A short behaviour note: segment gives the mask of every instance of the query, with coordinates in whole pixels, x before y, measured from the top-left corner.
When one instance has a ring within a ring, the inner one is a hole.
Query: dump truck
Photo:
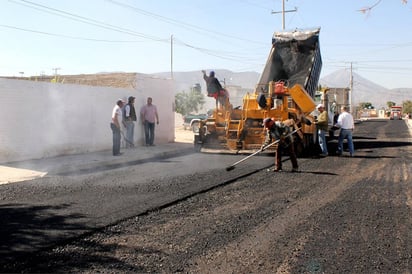
[[[402,106],[392,106],[390,110],[390,120],[402,120]]]
[[[266,136],[266,132],[262,124],[264,118],[270,117],[279,121],[294,118],[296,128],[300,128],[297,133],[299,137],[296,143],[298,153],[301,154],[309,151],[316,141],[316,129],[313,123],[314,119],[311,113],[315,110],[314,98],[318,83],[322,64],[319,45],[319,36],[320,28],[315,29],[275,32],[272,38],[272,46],[264,69],[253,92],[244,94],[242,107],[233,108],[228,98],[225,104],[217,104],[211,116],[204,120],[200,121],[199,126],[196,130],[194,138],[194,143],[196,150],[206,152],[220,152],[251,153],[260,148]]]

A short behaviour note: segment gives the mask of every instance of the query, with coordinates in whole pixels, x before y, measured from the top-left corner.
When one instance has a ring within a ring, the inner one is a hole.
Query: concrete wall
[[[20,80],[0,79],[0,96],[2,105],[0,109],[0,163],[33,159],[103,150],[110,150],[112,146],[112,133],[109,125],[111,120],[111,112],[118,98],[127,99],[131,95],[136,97],[136,111],[140,112],[140,107],[145,104],[148,96],[153,97],[153,104],[157,105],[159,113],[160,125],[156,127],[156,135],[155,142],[159,144],[174,141],[173,88],[173,81],[169,80],[148,78],[144,75],[138,75],[136,89],[126,89],[28,81]],[[135,131],[135,143],[138,145],[143,143],[143,128],[139,119]]]
[[[174,132],[175,125],[174,104],[174,82],[169,79],[153,78],[146,75],[138,75],[137,78],[135,105],[136,111],[140,115],[140,108],[145,105],[148,97],[152,97],[152,104],[156,105],[159,115],[160,124],[155,127],[155,142],[157,144],[174,142],[175,135]],[[144,129],[139,116],[137,125],[136,123],[135,139],[137,139],[136,145],[143,145],[144,141]]]

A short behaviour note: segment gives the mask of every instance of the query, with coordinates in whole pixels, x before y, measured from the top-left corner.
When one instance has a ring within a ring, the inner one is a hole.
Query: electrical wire
[[[11,2],[44,12],[79,22],[91,25],[108,30],[114,31],[156,41],[170,43],[170,38],[164,39],[136,32],[132,30],[109,24],[96,20],[58,9],[53,8],[26,0],[8,0]],[[245,63],[247,60],[243,54],[229,53],[197,47],[184,42],[180,41],[179,45],[194,49],[204,54],[210,55],[218,58]],[[197,29],[225,36],[229,36],[228,35],[198,27],[179,21],[164,17],[127,5],[118,2],[113,0],[105,0],[112,3],[136,10],[140,12],[163,20],[168,22],[177,24],[181,26],[186,26],[193,29]],[[11,26],[2,25],[5,27],[42,34],[73,39],[86,40],[98,42],[130,42],[128,41],[120,41],[93,39],[59,34]],[[257,42],[236,37],[237,38],[246,41],[258,43]]]
[[[31,8],[44,12],[66,18],[75,21],[94,26],[108,30],[139,37],[155,41],[159,41],[164,42],[168,41],[168,39],[161,38],[141,33],[128,29],[110,24],[82,16],[71,13],[39,4],[30,1],[24,0],[18,0],[24,3],[20,3],[16,0],[8,0],[11,2]]]
[[[208,29],[181,21],[173,19],[163,16],[150,12],[141,9],[131,5],[125,4],[115,0],[105,0],[111,3],[128,9],[141,14],[172,24],[190,30],[200,33],[214,34],[218,36],[226,38],[230,38],[251,43],[258,44],[262,45],[262,42],[255,41],[223,33]]]
[[[113,25],[100,21],[43,5],[27,0],[9,0],[10,2],[51,14],[107,30],[130,35],[150,40],[169,43],[171,38],[161,38],[141,33],[122,27]],[[259,44],[263,43],[222,33],[204,28],[166,17],[140,9],[136,7],[113,0],[105,0],[111,3],[144,15],[196,32],[200,33],[215,34],[213,35]],[[245,54],[230,52],[226,52],[219,50],[213,50],[195,46],[175,38],[178,45],[187,47],[200,52],[217,58],[234,61],[248,64],[255,60],[251,58],[245,58]],[[0,25],[1,27],[40,34],[65,38],[99,42],[123,43],[127,43],[144,42],[142,41],[112,40],[102,39],[97,39],[53,33],[7,25]],[[371,71],[372,69],[377,70],[408,71],[412,68],[392,67],[375,67],[371,68],[366,65],[369,62],[384,62],[375,60],[373,61],[362,61],[363,65],[357,67],[363,71],[367,70]],[[411,42],[395,45],[387,45],[385,46],[398,47],[411,46]],[[368,9],[371,9],[380,3],[381,0],[378,1]],[[395,60],[387,60],[386,62],[395,62]],[[244,1],[244,3],[251,4],[250,2]],[[406,62],[411,60],[400,60]],[[264,65],[259,63],[259,66]],[[335,66],[338,67],[345,67],[343,66]]]
[[[140,40],[141,41],[133,40],[117,40],[97,39],[89,38],[76,36],[72,36],[61,34],[51,33],[42,31],[27,29],[13,26],[0,24],[0,27],[2,27],[16,30],[34,33],[40,34],[57,37],[61,37],[70,39],[81,40],[97,42],[121,43],[140,43],[144,41]]]

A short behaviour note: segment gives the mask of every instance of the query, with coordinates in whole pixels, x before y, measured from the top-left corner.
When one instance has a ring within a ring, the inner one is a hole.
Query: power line
[[[229,53],[225,53],[220,51],[212,50],[207,49],[194,46],[184,42],[178,39],[174,38],[174,42],[175,41],[179,44],[189,48],[193,49],[202,53],[222,59],[239,62],[242,63],[251,65],[250,64],[250,62],[246,61],[245,57],[243,56],[230,55]]]
[[[121,43],[133,43],[142,42],[144,41],[130,40],[117,40],[97,39],[89,38],[76,36],[72,36],[47,32],[29,29],[13,26],[0,24],[0,27],[2,27],[21,31],[34,33],[46,35],[50,36],[68,38],[68,39],[81,40],[97,42]]]
[[[163,16],[147,11],[144,10],[131,5],[125,4],[118,1],[112,0],[105,0],[115,5],[117,5],[131,10],[138,13],[166,22],[170,24],[176,25],[183,28],[191,30],[196,32],[207,33],[208,35],[213,34],[226,38],[230,38],[256,44],[263,44],[260,42],[254,41],[252,40],[239,37],[228,34],[223,33],[208,29],[198,26],[181,21],[170,18]]]
[[[47,13],[97,27],[107,30],[156,41],[170,43],[171,39],[167,38],[165,39],[137,32],[133,30],[114,25],[109,24],[83,16],[50,7],[26,0],[10,0],[8,1]],[[149,12],[114,0],[105,0],[111,3],[124,7],[153,18],[188,29],[192,31],[216,35],[239,40],[260,44],[262,43],[218,32],[197,26]],[[254,61],[252,58],[247,59],[244,54],[232,52],[227,52],[198,47],[175,38],[178,45],[186,47],[217,58],[248,64]],[[89,38],[59,34],[7,25],[0,25],[2,27],[52,36],[97,42],[127,43],[142,42],[142,41],[113,40]],[[398,70],[409,71],[411,68],[393,67],[368,67],[366,63],[379,62],[407,62],[412,60],[373,60],[369,61],[365,60],[360,62],[365,66],[358,66],[359,69],[366,70]],[[392,45],[393,46],[410,46],[411,43]],[[259,66],[264,65],[259,63]]]
[[[109,24],[96,20],[64,11],[39,4],[30,1],[24,0],[20,0],[21,4],[15,0],[8,0],[16,4],[22,5],[27,7],[51,14],[66,18],[75,21],[98,27],[104,29],[139,37],[151,40],[163,42],[168,42],[169,40],[167,39],[151,36],[121,27]]]
[[[170,43],[170,39],[163,39],[139,33],[129,29],[109,24],[96,20],[58,9],[53,8],[26,0],[10,0],[11,2],[44,12],[79,22],[91,25],[108,30],[114,31],[140,37],[157,41]],[[147,15],[162,19],[170,23],[174,23],[184,27],[186,26],[193,29],[198,29],[210,33],[210,32],[221,35],[255,43],[262,44],[257,42],[209,30],[158,15],[112,0],[107,0],[109,2],[129,8]],[[234,53],[225,53],[214,50],[197,47],[181,41],[177,39],[179,44],[196,50],[205,54],[217,57],[218,58],[240,62],[246,63],[244,55],[238,56]],[[118,41],[102,39],[96,39],[79,37],[34,30],[5,25],[1,25],[1,26],[40,34],[73,39],[85,40],[99,42],[136,42],[134,41]],[[23,3],[16,2],[18,1],[23,2]]]

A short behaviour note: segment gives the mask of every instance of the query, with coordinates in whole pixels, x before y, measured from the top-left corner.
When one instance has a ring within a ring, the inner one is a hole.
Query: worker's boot
[[[277,164],[273,170],[273,172],[278,172],[282,171],[282,166],[278,165]]]
[[[276,150],[278,151],[276,151],[275,160],[275,167],[273,171],[276,172],[282,171],[282,166],[281,155],[281,151]]]

